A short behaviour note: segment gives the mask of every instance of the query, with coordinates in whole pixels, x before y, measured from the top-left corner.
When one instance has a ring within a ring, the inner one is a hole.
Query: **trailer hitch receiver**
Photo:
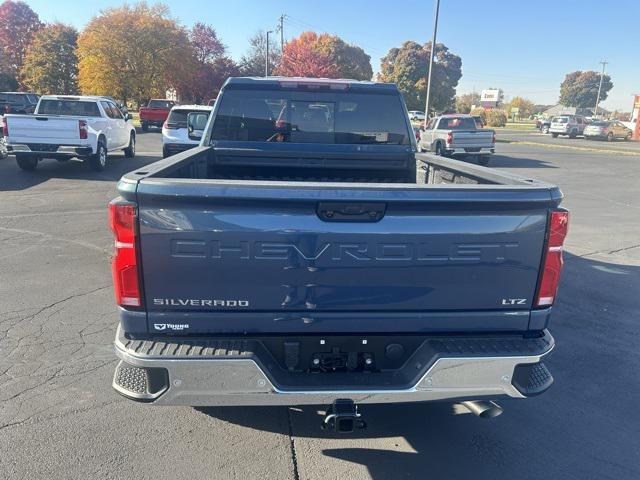
[[[357,429],[362,429],[366,428],[366,424],[353,401],[349,399],[336,399],[327,410],[322,425],[322,429],[330,429],[340,433],[351,433]]]

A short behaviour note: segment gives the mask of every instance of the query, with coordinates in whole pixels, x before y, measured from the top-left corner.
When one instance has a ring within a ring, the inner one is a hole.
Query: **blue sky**
[[[438,39],[463,59],[463,76],[458,87],[458,94],[492,87],[503,88],[507,97],[518,95],[528,97],[538,103],[552,104],[557,101],[560,84],[566,73],[576,70],[599,70],[601,58],[608,60],[607,70],[615,85],[603,107],[611,109],[630,110],[634,93],[640,93],[640,0],[500,0],[441,0],[441,7]],[[379,70],[379,59],[391,48],[409,39],[423,43],[431,38],[434,1],[347,0],[297,1],[244,0],[228,1],[165,0],[173,16],[188,27],[199,20],[213,25],[233,58],[238,59],[248,47],[248,38],[260,29],[275,28],[278,16],[286,13],[285,38],[291,38],[305,30],[326,31],[360,46],[371,56],[374,71]],[[26,0],[44,21],[61,21],[82,28],[96,12],[104,8],[122,4],[122,0],[94,0],[87,2],[72,0]]]

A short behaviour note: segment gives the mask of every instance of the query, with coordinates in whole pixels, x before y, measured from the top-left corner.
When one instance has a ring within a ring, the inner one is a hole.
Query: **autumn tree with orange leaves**
[[[373,74],[370,62],[370,57],[361,48],[344,42],[341,38],[324,33],[319,35],[314,32],[304,32],[298,37],[285,44],[280,63],[276,71],[277,75],[290,76],[321,77],[332,78],[351,78],[359,80],[370,80]]]
[[[164,97],[167,89],[174,85],[177,76],[192,73],[194,53],[185,30],[169,14],[166,6],[159,4],[150,6],[143,2],[137,4],[107,9],[92,19],[78,38],[79,75],[78,80],[81,91],[85,94],[111,95],[123,101],[133,100],[140,104],[153,97]]]

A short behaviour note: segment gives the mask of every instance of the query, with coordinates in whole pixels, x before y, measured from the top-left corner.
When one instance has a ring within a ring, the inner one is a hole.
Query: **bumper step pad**
[[[512,385],[521,393],[527,397],[538,395],[546,391],[553,384],[553,377],[546,366],[543,362],[533,364],[519,365],[515,368]]]
[[[114,389],[129,398],[132,397],[141,401],[152,401],[166,391],[168,387],[168,376],[167,371],[163,368],[143,368],[130,365],[120,361],[116,368],[114,375],[113,384]]]

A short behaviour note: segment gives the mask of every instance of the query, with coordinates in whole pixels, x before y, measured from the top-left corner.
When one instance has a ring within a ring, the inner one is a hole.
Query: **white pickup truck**
[[[76,157],[86,161],[93,170],[101,171],[106,167],[109,152],[124,150],[125,157],[131,158],[135,157],[135,128],[132,123],[130,115],[124,115],[113,101],[104,97],[94,96],[41,96],[33,115],[5,115],[2,120],[2,125],[8,153],[15,156],[19,167],[24,170],[34,170],[42,159],[48,158],[64,161]]]
[[[451,114],[432,118],[427,125],[421,132],[418,146],[420,151],[431,151],[437,155],[450,156],[474,156],[481,165],[488,165],[490,156],[495,152],[495,132],[490,129],[477,129],[474,117],[464,114]]]

